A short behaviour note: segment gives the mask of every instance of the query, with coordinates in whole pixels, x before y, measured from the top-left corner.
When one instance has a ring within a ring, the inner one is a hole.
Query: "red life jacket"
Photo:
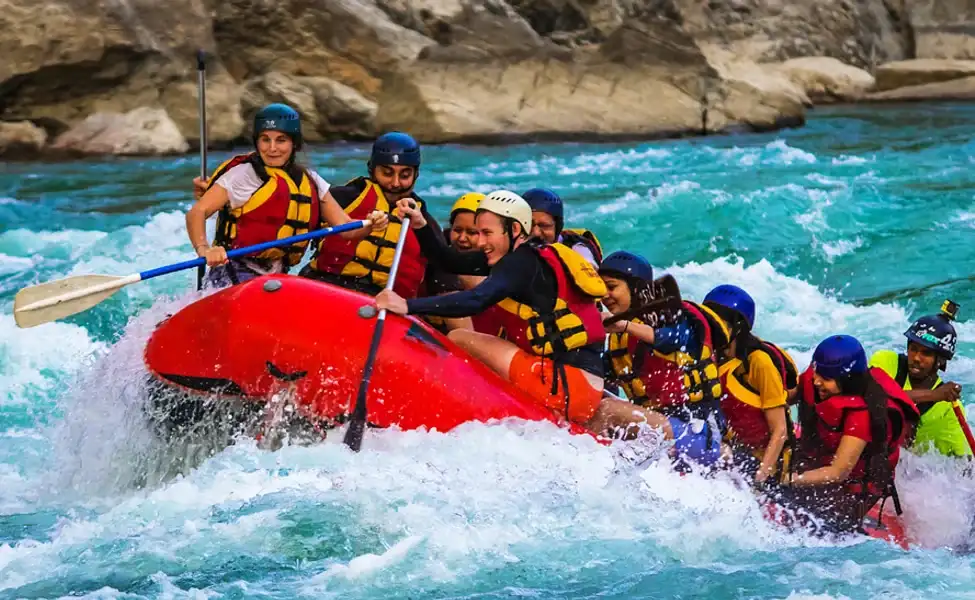
[[[814,432],[808,432],[807,427],[803,427],[803,454],[821,466],[829,465],[842,439],[846,420],[851,414],[869,410],[866,401],[862,396],[838,395],[821,402],[813,385],[813,371],[811,367],[798,378],[802,396],[800,404],[801,423],[815,422]],[[888,416],[887,437],[882,448],[886,456],[891,482],[899,458],[900,446],[910,434],[912,426],[919,418],[919,412],[915,404],[886,372],[878,368],[870,368],[869,373],[887,399],[887,412]],[[866,478],[870,452],[866,449],[849,475],[851,483],[860,483]],[[876,492],[882,492],[889,482],[876,479],[876,475],[872,474],[871,480],[866,482]]]
[[[359,178],[346,185],[362,185],[363,189],[357,198],[344,209],[352,220],[362,220],[375,210],[386,212],[389,216],[389,225],[384,231],[371,233],[361,240],[347,240],[335,235],[323,238],[310,265],[312,270],[354,278],[365,278],[379,288],[384,287],[388,279],[402,222],[400,218],[392,214],[394,209],[385,198],[381,188],[369,179]],[[407,234],[394,288],[396,293],[407,299],[416,297],[424,277],[427,263],[415,234],[411,229]],[[422,206],[422,200],[414,196],[418,207]]]
[[[231,168],[246,163],[251,165],[263,184],[243,206],[232,210],[228,204],[219,211],[214,243],[229,249],[234,249],[297,235],[318,229],[320,225],[320,193],[313,179],[302,169],[300,181],[296,182],[285,170],[264,166],[256,152],[234,157],[220,165],[209,179],[209,187]],[[284,258],[286,266],[294,266],[300,262],[309,242],[305,241],[287,247],[270,249],[251,256],[258,259],[273,260]]]
[[[557,285],[557,296],[552,310],[528,306],[509,298],[499,302],[495,313],[506,333],[508,340],[527,352],[541,356],[558,355],[605,340],[605,330],[595,301],[605,293],[605,286],[590,264],[577,253],[559,244],[532,247],[555,274]],[[602,286],[603,293],[597,296],[597,286]]]

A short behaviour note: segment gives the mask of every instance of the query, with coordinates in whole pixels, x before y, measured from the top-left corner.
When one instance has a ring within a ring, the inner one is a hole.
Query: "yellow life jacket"
[[[606,285],[590,264],[578,253],[563,245],[558,243],[533,248],[555,273],[557,284],[557,297],[553,311],[541,314],[534,308],[507,297],[497,304],[502,310],[502,326],[512,342],[526,351],[543,356],[568,352],[604,340],[605,334],[600,314],[594,302],[606,295]]]
[[[683,309],[688,315],[688,322],[696,329],[701,345],[700,353],[696,355],[680,350],[665,354],[655,350],[654,355],[676,364],[682,369],[684,387],[690,402],[717,401],[722,397],[723,391],[719,375],[717,362],[714,356],[714,347],[713,336],[715,330],[727,340],[730,333],[728,327],[721,318],[706,306],[684,300]]]
[[[388,279],[402,225],[401,218],[393,214],[395,207],[390,205],[381,188],[369,179],[362,178],[352,181],[348,185],[363,184],[363,189],[357,198],[344,209],[352,220],[366,219],[372,211],[378,210],[389,214],[389,223],[385,230],[372,232],[361,240],[347,240],[337,236],[326,237],[320,243],[317,254],[310,264],[313,270],[359,279],[366,278],[378,288],[384,287]],[[425,274],[426,262],[414,233],[410,231],[407,235],[395,284],[395,291],[405,298],[415,298]],[[422,200],[414,196],[413,200],[420,209],[423,205]]]
[[[300,183],[296,183],[287,170],[265,166],[255,153],[234,157],[222,163],[208,180],[208,189],[229,169],[244,163],[250,164],[264,184],[241,206],[232,210],[227,204],[219,213],[214,243],[229,249],[237,248],[298,235],[318,228],[320,224],[320,207],[317,187],[309,176],[302,169]],[[305,241],[282,248],[272,248],[251,256],[258,259],[275,260],[284,258],[287,266],[294,266],[300,262],[309,242]]]
[[[635,404],[642,405],[646,404],[648,400],[645,384],[637,372],[638,366],[633,364],[636,360],[630,349],[629,333],[609,333],[609,357],[612,377],[624,390],[628,399]],[[644,324],[639,318],[634,318],[629,321],[636,324]]]

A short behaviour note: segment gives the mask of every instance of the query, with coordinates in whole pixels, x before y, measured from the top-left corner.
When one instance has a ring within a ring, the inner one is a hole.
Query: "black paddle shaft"
[[[385,318],[385,312],[381,312],[373,334],[366,363],[364,367],[362,381],[359,388],[353,412],[343,442],[354,452],[360,451],[367,420],[367,394],[384,328]]]
[[[356,400],[347,431],[344,438],[344,442],[352,451],[356,452],[360,450],[368,418],[367,396],[369,384],[378,352],[386,316],[386,310],[380,310],[376,326],[374,331]],[[410,223],[409,218],[403,218],[401,224],[401,228],[385,290],[393,289]]]

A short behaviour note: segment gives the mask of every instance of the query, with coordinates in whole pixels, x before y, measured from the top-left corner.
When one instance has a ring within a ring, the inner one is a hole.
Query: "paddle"
[[[367,421],[367,393],[385,322],[386,310],[384,309],[379,311],[376,327],[374,331],[363,373],[363,377],[357,395],[353,412],[343,441],[352,451],[356,452],[360,450]],[[392,291],[409,227],[409,217],[403,219],[387,283],[385,289]]]
[[[603,321],[604,326],[613,324],[620,321],[642,316],[663,308],[668,308],[675,311],[680,310],[682,299],[675,279],[670,275],[664,275],[651,283],[658,298],[640,306],[635,307],[609,318]]]
[[[200,128],[200,167],[201,171],[200,176],[205,183],[208,177],[207,160],[207,122],[206,99],[206,56],[204,50],[200,49],[197,52],[198,88],[198,117]],[[197,277],[197,290],[202,290],[205,273],[205,267],[202,266],[198,268]]]
[[[973,434],[962,409],[958,404],[953,403],[953,411],[966,438],[973,455],[975,455],[975,437]]]
[[[32,327],[82,312],[102,302],[124,286],[178,271],[204,266],[207,262],[203,257],[160,267],[125,276],[97,275],[84,275],[71,277],[21,289],[15,297],[14,312],[16,324],[22,328]],[[236,258],[263,251],[361,228],[372,224],[367,220],[360,220],[333,227],[321,229],[298,235],[232,250],[227,253],[228,258]]]
[[[201,48],[197,53],[198,87],[199,106],[200,144],[201,178],[205,181],[208,175],[207,170],[207,122],[206,99],[206,54]]]

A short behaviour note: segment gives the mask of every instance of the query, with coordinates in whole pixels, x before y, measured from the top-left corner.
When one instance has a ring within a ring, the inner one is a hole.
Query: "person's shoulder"
[[[328,191],[336,201],[344,208],[348,206],[358,198],[366,188],[367,180],[363,176],[349,181],[342,185],[330,185]]]
[[[311,169],[306,169],[306,173],[310,178],[318,189],[319,195],[324,196],[326,192],[330,191],[332,187],[331,184],[318,173]]]

